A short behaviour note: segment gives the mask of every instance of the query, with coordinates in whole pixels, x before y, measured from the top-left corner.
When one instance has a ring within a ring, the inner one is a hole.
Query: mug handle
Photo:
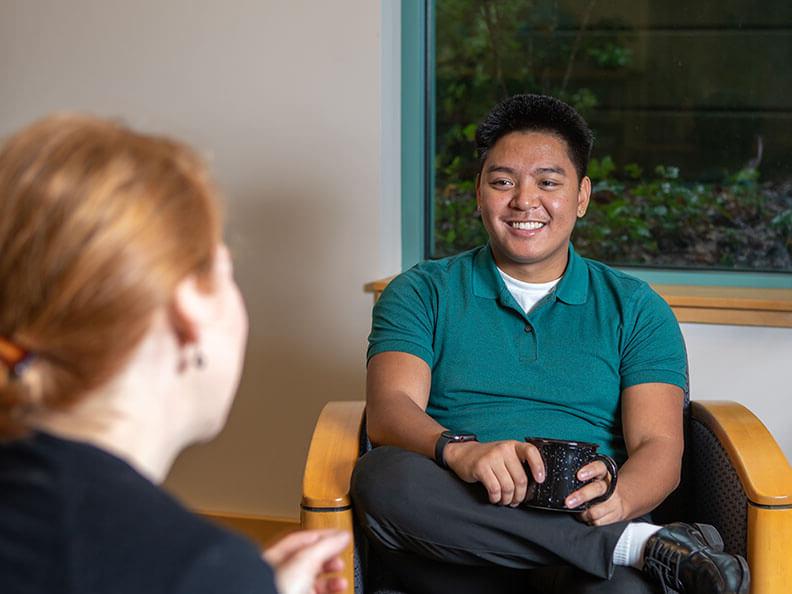
[[[606,466],[611,478],[609,486],[606,493],[588,502],[588,506],[594,505],[605,501],[610,498],[614,491],[617,483],[617,466],[615,462],[611,457],[604,454],[596,454],[593,460],[601,460]]]

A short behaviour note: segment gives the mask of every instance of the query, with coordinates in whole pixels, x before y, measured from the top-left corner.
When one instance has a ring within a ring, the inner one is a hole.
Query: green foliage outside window
[[[571,103],[590,123],[598,140],[589,170],[594,192],[587,216],[579,222],[572,240],[583,255],[615,264],[673,267],[792,271],[792,181],[787,171],[774,171],[773,179],[762,180],[762,135],[738,149],[749,152],[746,159],[698,165],[695,171],[685,170],[690,159],[682,154],[676,162],[651,163],[652,149],[640,154],[641,160],[626,157],[613,125],[631,126],[630,114],[602,105],[602,95],[614,96],[612,88],[645,75],[633,64],[638,46],[630,24],[597,13],[596,0],[562,2],[537,0],[436,0],[436,143],[432,257],[443,257],[486,242],[486,234],[475,211],[475,177],[478,163],[472,146],[477,123],[499,101],[511,94],[529,92],[549,94]],[[707,157],[717,152],[704,144],[697,148]],[[689,128],[695,130],[699,120],[692,119]],[[705,110],[695,117],[710,117]]]

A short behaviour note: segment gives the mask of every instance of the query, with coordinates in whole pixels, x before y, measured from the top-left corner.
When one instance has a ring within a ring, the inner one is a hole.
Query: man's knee
[[[393,447],[383,446],[370,451],[360,458],[354,470],[350,487],[356,515],[368,534],[388,549],[397,550],[403,548],[404,533],[417,528],[413,523],[416,514],[420,515],[421,510],[417,508],[417,500],[424,496],[419,493],[420,489],[415,487],[422,482],[415,477],[421,472],[415,468],[428,459],[417,454]]]
[[[412,489],[415,485],[415,462],[419,455],[395,447],[383,446],[371,450],[359,459],[352,476],[351,487],[351,495],[356,508],[375,518],[386,518],[398,512],[405,505],[409,505]]]

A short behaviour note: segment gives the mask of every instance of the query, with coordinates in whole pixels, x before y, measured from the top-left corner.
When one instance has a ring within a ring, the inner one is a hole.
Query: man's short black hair
[[[512,132],[523,132],[532,131],[554,134],[566,142],[570,159],[575,167],[579,180],[585,177],[593,143],[593,135],[588,125],[576,110],[561,100],[549,96],[530,94],[520,94],[508,98],[495,106],[479,125],[476,134],[476,146],[479,157],[479,173],[489,151],[500,138]]]

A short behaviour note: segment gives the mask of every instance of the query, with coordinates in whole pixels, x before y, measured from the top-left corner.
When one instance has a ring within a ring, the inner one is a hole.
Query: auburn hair
[[[0,439],[25,434],[29,415],[36,410],[65,408],[118,374],[148,330],[154,311],[171,301],[178,282],[193,272],[208,284],[222,225],[217,193],[200,158],[189,147],[168,138],[139,133],[119,123],[88,116],[60,115],[42,119],[14,134],[0,149],[0,337],[31,354],[24,371],[15,376],[0,359]]]

